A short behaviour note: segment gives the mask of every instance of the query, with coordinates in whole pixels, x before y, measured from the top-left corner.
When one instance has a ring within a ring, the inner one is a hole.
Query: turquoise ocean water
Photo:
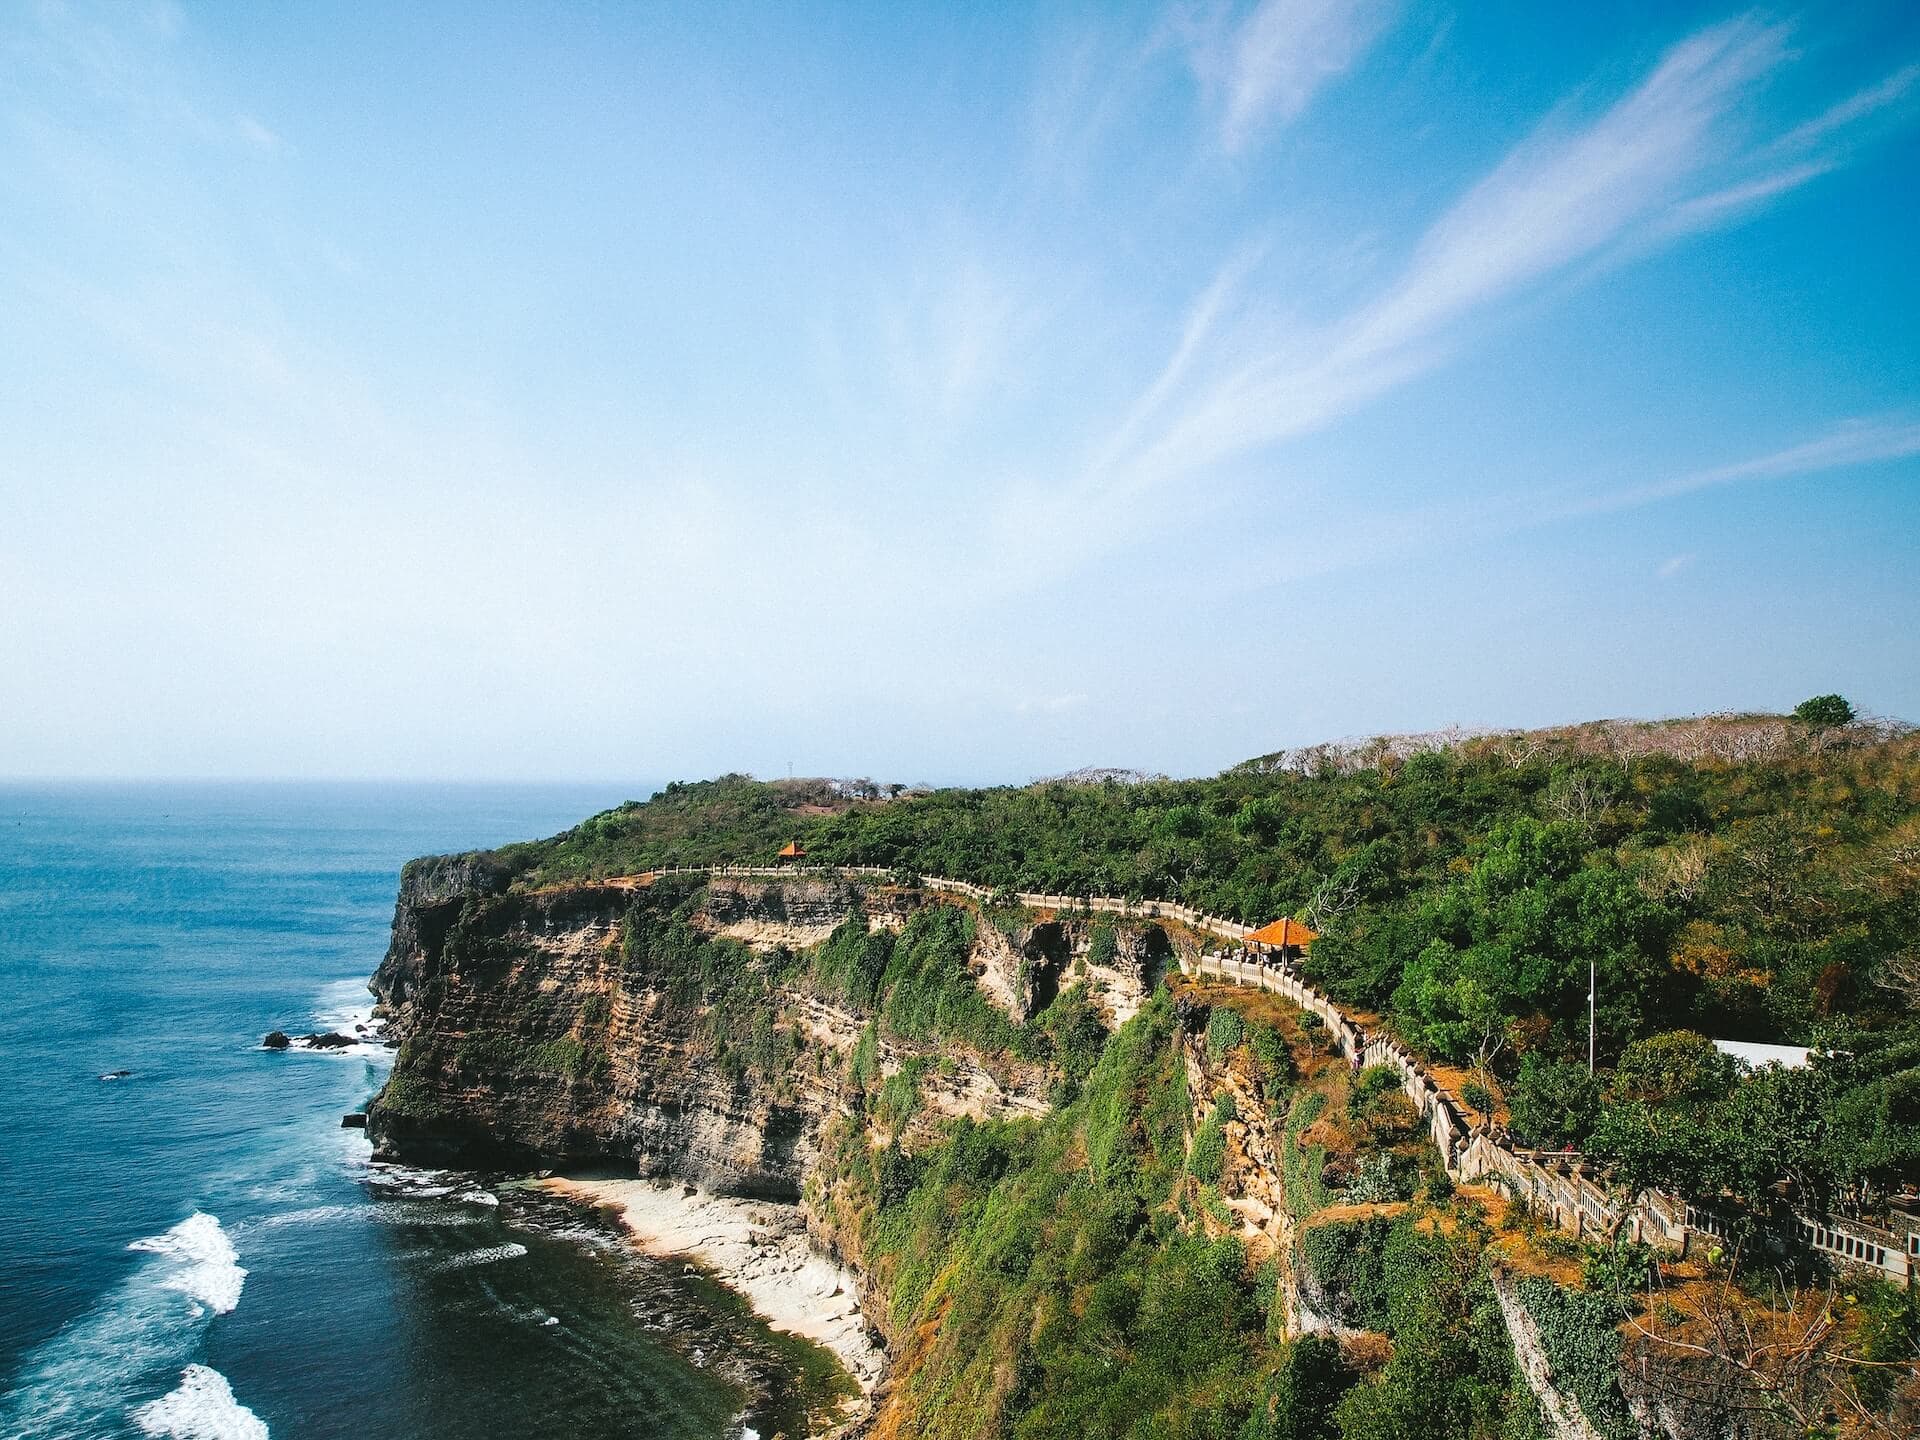
[[[344,1054],[263,1052],[265,1031],[351,1028],[371,1005],[364,982],[384,951],[400,864],[412,856],[547,834],[630,795],[602,787],[0,785],[0,1117],[0,1436],[256,1440],[260,1437],[721,1437],[797,1428],[793,1355],[711,1285],[625,1251],[602,1221],[504,1180],[373,1166],[362,1134],[339,1126],[380,1084],[388,1059],[375,1044]]]

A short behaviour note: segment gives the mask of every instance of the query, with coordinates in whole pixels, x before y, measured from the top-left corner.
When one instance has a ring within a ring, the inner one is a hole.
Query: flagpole
[[[1597,972],[1595,959],[1590,954],[1589,971],[1589,1074],[1595,1074],[1596,1044],[1596,980]]]

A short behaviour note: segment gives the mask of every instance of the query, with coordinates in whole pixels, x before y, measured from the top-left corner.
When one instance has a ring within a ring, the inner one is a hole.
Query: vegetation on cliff
[[[1788,1173],[1824,1194],[1868,1195],[1920,1179],[1920,961],[1920,736],[1855,725],[1845,701],[1827,695],[1786,719],[1753,717],[1474,740],[1407,753],[1389,744],[1250,762],[1211,779],[917,792],[883,799],[880,787],[722,777],[599,815],[557,838],[500,852],[526,886],[680,864],[764,858],[796,835],[816,860],[953,876],[997,887],[1171,898],[1252,921],[1295,913],[1322,928],[1309,973],[1346,1006],[1387,1015],[1398,1034],[1431,1057],[1475,1066],[1488,1105],[1509,1091],[1517,1130],[1540,1143],[1590,1145],[1661,1184],[1750,1195]],[[1648,1036],[1685,1032],[1818,1046],[1823,1056],[1810,1073],[1647,1101],[1598,1128],[1605,1083],[1584,1084],[1589,966],[1596,976],[1599,1058],[1607,1065]],[[830,959],[856,968],[848,999],[877,986],[882,938],[871,955]],[[894,1003],[897,1023],[914,1011],[923,1030],[943,1001],[908,987]],[[974,1015],[975,1039],[994,1042],[992,1016]]]
[[[1536,1407],[1517,1372],[1487,1275],[1487,1229],[1473,1205],[1444,1194],[1418,1213],[1307,1230],[1306,1263],[1326,1266],[1331,1285],[1364,1288],[1365,1299],[1342,1305],[1342,1319],[1383,1335],[1383,1347],[1355,1355],[1317,1335],[1288,1339],[1276,1261],[1257,1261],[1220,1199],[1224,1126],[1235,1118],[1232,1102],[1215,1101],[1195,1128],[1176,1007],[1164,993],[1112,1037],[1076,1097],[1041,1121],[981,1124],[961,1119],[916,1156],[873,1147],[861,1115],[835,1126],[819,1178],[825,1213],[879,1285],[898,1352],[898,1380],[885,1415],[887,1433],[937,1437],[1190,1437],[1194,1440],[1380,1440],[1395,1436],[1532,1438],[1540,1433]],[[1285,1115],[1296,1073],[1290,1059],[1274,1064],[1273,1032],[1256,1023],[1215,1024],[1216,1005],[1192,1043],[1215,1064],[1237,1063],[1258,1076],[1261,1107]]]
[[[1825,698],[1798,719],[1768,721],[1750,754],[1519,738],[1248,765],[1211,779],[882,795],[877,787],[726,779],[680,787],[487,860],[511,893],[463,900],[446,933],[479,966],[506,964],[514,944],[488,917],[577,892],[617,907],[617,986],[626,1014],[661,1002],[732,1092],[797,1104],[797,1077],[830,1099],[805,1197],[817,1226],[867,1275],[897,1363],[884,1435],[1533,1439],[1547,1423],[1510,1340],[1508,1304],[1526,1308],[1550,1366],[1605,1435],[1631,1434],[1621,1361],[1748,1405],[1756,1428],[1902,1424],[1914,1414],[1920,1311],[1866,1282],[1830,1308],[1783,1380],[1725,1338],[1746,1333],[1780,1353],[1822,1278],[1812,1266],[1770,1276],[1739,1250],[1668,1273],[1633,1246],[1580,1247],[1487,1192],[1454,1192],[1393,1075],[1330,1062],[1315,1027],[1271,997],[1158,994],[1112,1032],[1078,975],[1121,956],[1113,920],[1083,923],[1077,962],[1009,1002],[979,972],[1032,917],[916,891],[915,875],[941,873],[995,887],[1165,897],[1254,920],[1300,913],[1324,933],[1309,965],[1317,982],[1439,1061],[1471,1067],[1453,1081],[1472,1104],[1540,1144],[1581,1146],[1609,1160],[1622,1190],[1658,1187],[1764,1209],[1787,1179],[1801,1200],[1870,1203],[1920,1176],[1920,1037],[1911,935],[1920,932],[1920,741],[1858,728]],[[763,859],[796,835],[816,860],[883,867],[896,882],[880,909],[855,904],[822,943],[746,943],[723,937],[697,877],[622,890],[568,883],[686,864]],[[604,1007],[567,1010],[564,1025],[433,1039],[444,1076],[584,1093],[606,1074]],[[979,1075],[1052,1075],[1051,1110],[1037,1118],[933,1105],[930,1092],[959,1060]],[[1705,1035],[1814,1044],[1809,1068],[1740,1073]],[[435,1102],[405,1056],[384,1104],[426,1126]],[[1258,1123],[1271,1222],[1249,1225],[1245,1179]],[[1599,1068],[1586,1067],[1587,968],[1598,973]],[[1338,1342],[1301,1332],[1299,1305],[1349,1332]],[[537,966],[516,980],[539,1005]],[[830,1011],[839,1039],[811,1029]]]

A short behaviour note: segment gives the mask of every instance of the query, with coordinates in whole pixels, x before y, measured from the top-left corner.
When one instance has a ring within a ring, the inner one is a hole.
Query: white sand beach
[[[831,1350],[866,1392],[870,1394],[883,1368],[884,1352],[875,1344],[857,1304],[855,1277],[813,1249],[798,1210],[789,1205],[714,1195],[673,1181],[554,1178],[543,1183],[552,1191],[615,1210],[638,1247],[655,1256],[686,1256],[750,1302],[756,1312],[773,1327],[807,1338]]]

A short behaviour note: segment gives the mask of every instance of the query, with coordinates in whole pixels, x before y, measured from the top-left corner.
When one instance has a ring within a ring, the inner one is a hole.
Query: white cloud
[[[1844,423],[1825,436],[1737,462],[1698,470],[1646,485],[1628,488],[1563,508],[1559,515],[1581,515],[1615,512],[1708,489],[1751,480],[1783,478],[1920,456],[1920,423],[1894,417]]]
[[[1737,100],[1784,59],[1784,30],[1741,21],[1715,27],[1673,48],[1647,79],[1592,124],[1563,136],[1551,121],[1462,197],[1424,236],[1401,279],[1352,321],[1340,353],[1353,362],[1397,350],[1436,331],[1471,309],[1603,248],[1675,195],[1724,150],[1718,124]]]
[[[1782,136],[1773,148],[1782,152],[1805,149],[1904,99],[1920,79],[1920,64],[1910,64],[1900,68],[1881,81],[1850,96]]]
[[[1733,219],[1841,164],[1839,155],[1808,155],[1808,144],[1894,102],[1914,78],[1906,70],[1774,141],[1743,145],[1736,117],[1790,58],[1786,28],[1745,17],[1708,28],[1671,47],[1643,80],[1585,124],[1574,121],[1565,105],[1451,204],[1420,236],[1396,276],[1314,334],[1271,334],[1253,343],[1215,323],[1222,283],[1217,276],[1195,301],[1167,364],[1094,447],[1080,486],[1083,495],[1127,496],[1319,429],[1442,362],[1494,308],[1551,280],[1622,260],[1683,233]],[[1783,148],[1792,137],[1802,159],[1791,160]]]
[[[1737,212],[1765,204],[1837,168],[1836,161],[1810,161],[1729,186],[1724,189],[1683,202],[1674,209],[1668,228],[1675,233],[1709,228],[1722,223]]]
[[[1582,493],[1568,486],[1542,492],[1539,488],[1445,501],[1396,511],[1364,510],[1347,516],[1319,515],[1312,542],[1258,571],[1235,575],[1223,588],[1251,591],[1271,584],[1382,566],[1398,558],[1434,554],[1521,533],[1637,509],[1712,488],[1775,479],[1791,479],[1920,456],[1920,423],[1896,415],[1840,424],[1823,435],[1739,460],[1608,491]],[[1659,580],[1673,579],[1696,563],[1694,551],[1671,555],[1654,568]]]
[[[1219,141],[1229,153],[1244,149],[1267,125],[1289,123],[1305,111],[1321,89],[1347,72],[1381,35],[1393,16],[1394,6],[1386,0],[1263,0],[1229,36],[1224,63],[1224,107]]]

